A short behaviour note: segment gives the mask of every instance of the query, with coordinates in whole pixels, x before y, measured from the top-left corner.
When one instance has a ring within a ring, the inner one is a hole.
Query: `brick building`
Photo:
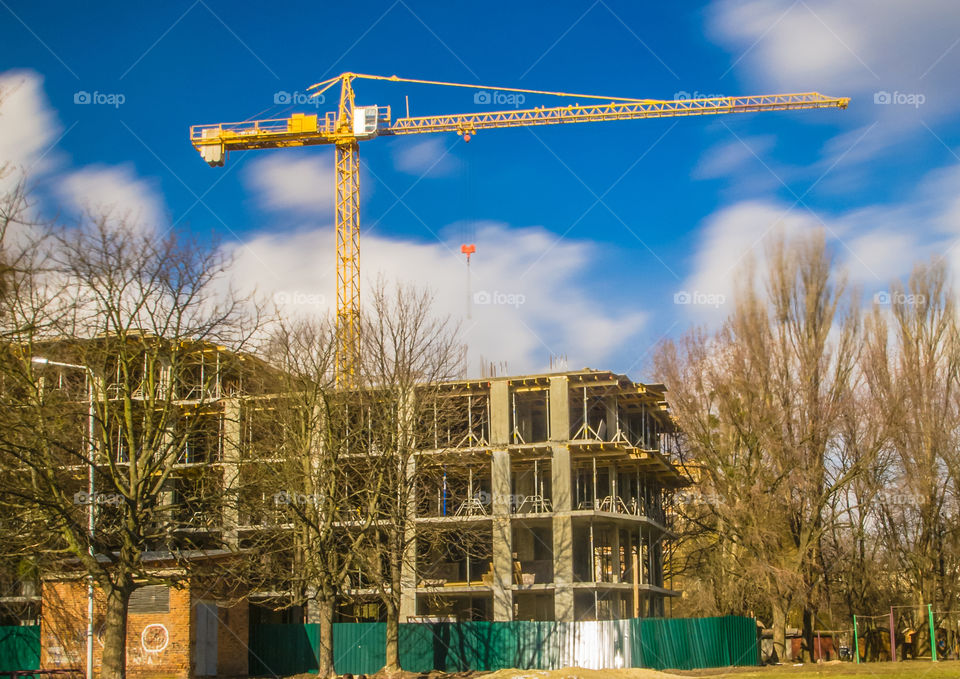
[[[129,604],[126,649],[128,672],[138,677],[243,676],[247,674],[249,606],[245,598],[224,588],[222,580],[194,576],[175,589],[164,585],[146,585],[134,591]],[[84,667],[86,658],[87,590],[86,579],[61,574],[45,577],[41,586],[42,607],[41,620],[41,667],[46,668]],[[101,635],[106,607],[99,589],[95,592],[94,625],[94,670],[99,673],[102,651]],[[175,563],[167,556],[158,554],[145,556],[145,562],[169,575]]]

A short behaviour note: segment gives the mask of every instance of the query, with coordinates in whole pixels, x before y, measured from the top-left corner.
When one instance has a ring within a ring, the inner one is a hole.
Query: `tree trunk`
[[[319,635],[317,653],[318,670],[317,674],[318,678],[335,677],[336,673],[334,665],[333,640],[334,598],[326,595],[319,594],[316,601],[317,622],[319,627]]]
[[[390,565],[390,593],[386,608],[386,669],[393,671],[400,669],[399,650],[399,621],[401,590],[402,549],[399,541],[393,536],[391,542]]]
[[[388,605],[386,619],[386,662],[385,669],[388,671],[395,671],[400,668],[399,655],[399,609],[392,605]]]
[[[773,620],[772,628],[773,634],[773,652],[770,659],[771,663],[779,663],[787,660],[789,656],[786,651],[786,639],[785,635],[786,623],[786,614],[782,606],[779,602],[774,602],[772,606]]]
[[[106,613],[103,640],[101,672],[100,679],[125,679],[126,659],[127,613],[130,593],[126,588],[111,588],[106,594]]]
[[[814,630],[815,615],[813,609],[808,606],[804,606],[803,613],[803,626],[802,633],[803,637],[802,662],[816,662]]]

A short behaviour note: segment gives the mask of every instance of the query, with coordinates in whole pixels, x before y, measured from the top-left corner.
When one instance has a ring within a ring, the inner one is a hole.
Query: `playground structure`
[[[889,612],[879,615],[853,615],[854,646],[853,657],[855,663],[867,662],[929,659],[933,662],[948,659],[960,659],[960,612],[950,611],[941,612],[934,609],[932,604],[891,606]]]

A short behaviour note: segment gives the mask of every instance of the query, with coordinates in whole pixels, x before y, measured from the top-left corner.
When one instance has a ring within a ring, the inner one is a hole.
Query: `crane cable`
[[[655,103],[663,100],[644,98],[613,97],[601,95],[581,94],[551,91],[483,85],[416,79],[403,78],[396,76],[383,76],[354,73],[342,74],[352,78],[382,81],[444,86],[474,89],[486,89],[500,91],[533,94],[612,101],[644,103]],[[308,91],[323,86],[322,92],[332,86],[339,77],[331,80],[322,81],[307,88]]]

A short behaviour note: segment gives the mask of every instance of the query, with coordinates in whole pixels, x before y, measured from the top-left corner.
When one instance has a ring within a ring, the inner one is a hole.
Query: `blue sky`
[[[870,296],[932,254],[960,259],[958,142],[960,9],[945,1],[842,0],[720,0],[712,3],[564,2],[461,4],[404,0],[351,4],[279,3],[269,6],[207,0],[155,3],[49,4],[3,0],[0,4],[0,89],[0,158],[28,171],[42,211],[70,219],[85,207],[114,209],[163,229],[172,225],[219,239],[237,254],[236,278],[296,313],[325,313],[333,300],[332,148],[234,154],[223,169],[206,167],[187,140],[189,125],[281,116],[318,107],[275,104],[279,93],[302,93],[311,83],[348,71],[511,87],[651,98],[814,91],[852,97],[850,109],[620,122],[482,132],[466,144],[455,134],[384,138],[362,143],[362,265],[364,285],[379,275],[434,287],[440,310],[462,316],[474,375],[483,359],[507,362],[511,372],[543,370],[552,354],[567,354],[571,368],[589,365],[645,376],[651,345],[696,323],[715,324],[729,303],[736,266],[772,232],[798,233],[822,227],[852,280]],[[390,105],[398,115],[409,95],[412,114],[478,111],[472,90],[359,82],[357,104]],[[459,244],[476,241],[470,284],[477,301],[467,318],[467,276]],[[530,95],[524,105],[552,104],[557,100]],[[86,92],[100,103],[74,103]]]

